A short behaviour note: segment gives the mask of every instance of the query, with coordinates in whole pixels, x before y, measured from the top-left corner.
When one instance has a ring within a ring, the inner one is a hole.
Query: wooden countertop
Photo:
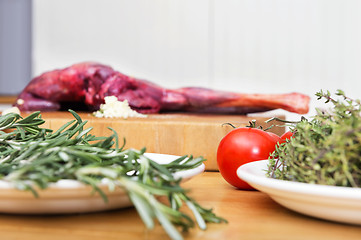
[[[17,98],[17,96],[15,95],[0,95],[0,103],[3,104],[13,104]]]
[[[265,194],[257,191],[246,191],[236,190],[227,184],[222,178],[219,172],[206,172],[184,183],[184,187],[191,190],[191,196],[197,200],[202,206],[212,208],[220,216],[225,218],[230,222],[226,224],[209,224],[206,231],[195,229],[184,235],[185,239],[240,239],[245,240],[252,239],[256,240],[267,239],[287,240],[292,239],[309,240],[360,239],[361,233],[361,227],[325,221],[301,215],[286,209],[276,203]],[[62,239],[72,240],[79,239],[100,239],[104,240],[127,239],[169,239],[159,224],[153,231],[147,231],[134,208],[128,208],[108,212],[68,215],[42,216],[31,216],[0,214],[0,225],[1,239],[53,240]]]

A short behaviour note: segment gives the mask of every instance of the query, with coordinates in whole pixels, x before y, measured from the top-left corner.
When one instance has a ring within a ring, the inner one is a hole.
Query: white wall
[[[124,73],[153,81],[163,86],[171,88],[190,86],[201,86],[247,93],[273,93],[297,91],[310,95],[313,99],[311,107],[322,104],[314,100],[314,93],[321,89],[333,91],[339,88],[344,90],[352,97],[361,98],[361,46],[361,2],[356,0],[170,0],[34,0],[33,52],[34,76],[50,69],[63,67],[80,61],[93,60],[108,64]]]

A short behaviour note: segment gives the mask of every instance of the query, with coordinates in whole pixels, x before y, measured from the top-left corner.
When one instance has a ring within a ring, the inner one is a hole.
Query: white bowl
[[[64,179],[52,184],[46,189],[37,191],[40,197],[36,198],[30,191],[22,191],[15,188],[9,183],[4,181],[0,181],[0,212],[6,213],[27,214],[56,214],[73,213],[94,212],[133,206],[125,191],[116,187],[114,191],[110,191],[105,183],[98,186],[107,196],[109,202],[104,202],[103,198],[96,192],[94,193],[93,188],[75,180]],[[194,176],[202,173],[205,169],[204,163],[193,169],[180,171],[175,174],[175,178],[182,178],[182,182],[188,180]],[[158,163],[168,163],[178,158],[180,156],[162,154],[146,153],[145,155]]]
[[[254,188],[267,194],[274,200],[285,207],[300,213],[319,218],[339,222],[357,224],[361,224],[361,189],[357,188],[330,186],[311,184],[273,179],[266,176],[266,172],[268,164],[268,160],[262,160],[245,164],[239,167],[237,171],[237,174],[239,178],[244,180]]]

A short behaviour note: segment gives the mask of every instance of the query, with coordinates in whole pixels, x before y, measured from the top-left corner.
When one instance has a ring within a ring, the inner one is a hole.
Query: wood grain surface
[[[117,131],[119,138],[126,138],[126,148],[134,148],[139,149],[146,147],[148,152],[178,155],[185,155],[202,156],[208,160],[205,163],[207,170],[217,170],[216,157],[216,152],[220,141],[227,133],[233,129],[230,125],[224,125],[224,123],[232,123],[235,127],[247,126],[251,120],[255,119],[258,124],[268,128],[269,124],[264,123],[270,117],[252,117],[233,115],[182,114],[180,113],[170,114],[156,114],[150,115],[146,118],[130,118],[126,119],[116,118],[97,118],[88,113],[79,113],[82,119],[88,121],[87,127],[93,127],[92,134],[99,136],[107,136],[113,133],[107,128],[110,127]],[[41,115],[46,121],[45,127],[53,129],[57,129],[65,123],[75,118],[68,112],[45,112]],[[281,135],[284,131],[284,127],[274,127],[271,131]]]
[[[215,213],[227,219],[229,224],[209,224],[207,230],[203,231],[196,228],[185,234],[184,239],[212,239],[271,240],[287,240],[291,239],[302,240],[332,240],[345,239],[349,240],[360,239],[361,233],[361,227],[325,221],[299,214],[286,209],[276,203],[265,194],[257,191],[245,191],[237,190],[226,183],[218,172],[205,172],[182,185],[191,191],[190,195],[205,207],[214,209]],[[60,239],[75,240],[89,240],[94,239],[98,240],[139,239],[150,240],[169,239],[159,224],[152,230],[146,230],[135,209],[129,208],[106,212],[82,214],[40,216],[18,215],[0,214],[0,225],[1,239],[12,240],[18,239],[37,240],[56,240]]]

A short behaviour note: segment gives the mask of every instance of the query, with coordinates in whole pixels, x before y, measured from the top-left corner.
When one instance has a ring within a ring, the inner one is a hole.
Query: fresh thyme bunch
[[[293,133],[293,137],[285,143],[279,145],[271,156],[269,163],[268,175],[273,178],[301,182],[327,185],[351,187],[361,187],[361,131],[360,100],[355,100],[347,97],[343,91],[339,90],[335,93],[341,99],[336,99],[332,97],[329,91],[325,92],[321,91],[315,94],[320,99],[325,99],[325,103],[332,103],[334,108],[329,111],[325,111],[317,110],[317,114],[310,120],[303,118],[298,122],[290,125]]]
[[[145,150],[124,149],[124,144],[120,147],[117,133],[113,130],[113,134],[108,137],[99,137],[89,134],[92,128],[83,129],[86,122],[82,120],[78,114],[70,110],[75,119],[65,124],[55,132],[39,126],[45,122],[41,117],[40,112],[35,112],[24,119],[18,114],[10,113],[0,117],[0,179],[13,183],[15,187],[21,190],[31,190],[36,198],[38,189],[45,189],[48,185],[61,179],[74,179],[89,185],[107,201],[107,197],[97,185],[105,178],[109,181],[109,188],[119,187],[125,189],[147,228],[152,229],[154,225],[154,217],[158,220],[172,239],[183,239],[175,226],[179,226],[185,231],[194,226],[196,221],[201,229],[206,229],[206,222],[227,222],[222,218],[216,216],[211,209],[206,209],[202,207],[188,195],[187,191],[180,186],[180,179],[174,179],[172,174],[178,171],[197,167],[205,160],[201,157],[197,158],[183,156],[168,164],[159,164],[144,156]],[[180,211],[182,204],[186,204],[196,218],[195,222],[190,216]],[[165,203],[158,200],[161,196],[166,197],[169,201]]]

